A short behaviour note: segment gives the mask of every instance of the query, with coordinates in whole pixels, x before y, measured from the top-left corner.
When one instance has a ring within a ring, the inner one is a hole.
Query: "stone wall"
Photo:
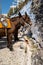
[[[39,31],[41,32],[41,36],[43,39],[43,0],[32,0],[31,9],[31,10],[35,16],[36,22],[37,25],[38,23]]]

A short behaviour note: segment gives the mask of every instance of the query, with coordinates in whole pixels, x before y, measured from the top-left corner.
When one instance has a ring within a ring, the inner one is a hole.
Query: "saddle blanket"
[[[11,23],[9,19],[7,19],[7,23],[6,21],[7,25],[7,27],[3,26],[3,25],[0,21],[0,28],[11,28]]]

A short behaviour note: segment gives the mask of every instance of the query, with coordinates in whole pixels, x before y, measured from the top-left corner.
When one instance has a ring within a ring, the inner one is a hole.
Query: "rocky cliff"
[[[43,0],[32,0],[31,9],[31,10],[35,16],[36,22],[37,26],[38,24],[39,30],[41,34],[42,40],[43,38]]]

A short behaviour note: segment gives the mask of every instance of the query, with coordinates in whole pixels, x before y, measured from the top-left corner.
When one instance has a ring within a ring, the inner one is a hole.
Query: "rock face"
[[[24,38],[24,41],[19,41],[17,42],[13,45],[14,51],[11,52],[11,50],[10,52],[8,48],[1,49],[0,52],[0,65],[43,65],[43,53],[41,49],[39,48],[37,44],[34,44],[34,40],[31,38],[26,37],[28,36],[24,36],[23,40]],[[42,56],[41,54],[42,52]]]
[[[41,13],[39,13],[39,10],[43,10],[41,9],[41,0],[38,1],[38,0],[31,0],[26,4],[26,6],[23,7],[23,9],[20,11],[21,12],[21,14],[25,14],[26,11],[28,15],[29,15],[32,21],[33,25],[31,27],[30,31],[25,28],[27,31],[25,31],[29,37],[31,35],[33,39],[34,38],[36,41],[39,42],[40,44],[42,44],[42,47],[43,47],[43,22],[42,22],[42,16],[40,17]],[[29,29],[29,26],[28,26],[28,29]],[[38,17],[37,17],[38,16]],[[40,18],[39,17],[40,17]],[[40,19],[40,20],[39,20]],[[31,32],[32,32],[32,33]],[[31,34],[30,34],[31,33]]]
[[[36,22],[37,25],[38,23],[39,30],[41,34],[42,40],[43,38],[43,0],[32,0],[31,9],[31,10],[35,16]]]

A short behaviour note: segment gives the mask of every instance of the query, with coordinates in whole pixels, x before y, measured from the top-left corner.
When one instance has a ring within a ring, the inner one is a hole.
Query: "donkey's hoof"
[[[14,49],[12,48],[10,48],[10,51],[14,51]]]
[[[11,47],[7,46],[8,49],[9,47],[10,51],[14,51],[13,47]]]
[[[19,38],[15,39],[18,41],[19,41]]]
[[[18,37],[16,40],[15,38],[15,42],[19,41]]]

